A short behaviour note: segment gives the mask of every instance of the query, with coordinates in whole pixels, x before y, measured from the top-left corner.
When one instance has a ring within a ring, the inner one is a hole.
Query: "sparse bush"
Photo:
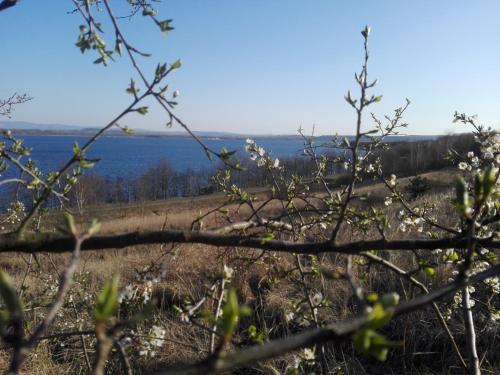
[[[410,194],[411,198],[415,199],[416,198],[424,194],[430,189],[430,185],[428,180],[424,177],[418,175],[414,177],[409,179],[409,184],[407,188]]]

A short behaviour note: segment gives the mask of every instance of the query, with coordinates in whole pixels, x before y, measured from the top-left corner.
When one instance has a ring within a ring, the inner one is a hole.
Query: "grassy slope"
[[[139,203],[116,205],[112,204],[86,208],[83,212],[74,212],[79,223],[88,223],[93,218],[97,218],[102,224],[102,233],[115,233],[146,229],[153,230],[162,228],[166,219],[168,228],[189,228],[194,219],[224,202],[224,194],[218,193],[209,195],[183,198],[173,198],[163,201],[151,201]],[[448,170],[443,170],[422,174],[421,176],[427,178],[431,186],[431,193],[437,193],[450,188],[453,182],[455,172]],[[370,202],[381,203],[388,192],[382,183],[367,181],[356,190],[360,194],[365,194]],[[257,194],[257,202],[262,200],[269,195],[265,188],[252,188],[247,191]],[[400,185],[403,189],[407,186],[409,178],[401,178]],[[62,216],[56,212],[51,219],[59,221]],[[229,207],[233,213],[237,206],[233,205]],[[217,223],[205,223],[210,227]]]
[[[191,361],[203,357],[206,353],[208,337],[204,331],[189,327],[181,322],[172,312],[172,306],[180,304],[186,296],[195,301],[204,295],[209,280],[220,274],[223,262],[231,261],[241,267],[232,284],[238,288],[241,301],[253,307],[259,316],[253,319],[272,328],[271,338],[299,328],[288,325],[284,317],[289,310],[289,298],[300,299],[300,291],[290,279],[274,283],[268,282],[266,266],[255,264],[249,265],[236,257],[250,256],[249,252],[241,253],[234,249],[219,249],[198,245],[182,245],[172,250],[171,246],[149,245],[117,251],[84,254],[79,269],[78,277],[84,277],[85,281],[75,285],[92,294],[98,291],[103,281],[117,274],[121,275],[122,285],[135,282],[134,270],[160,260],[166,263],[167,275],[155,288],[154,293],[160,309],[155,318],[156,323],[166,328],[168,340],[155,360],[136,359],[137,370],[155,368],[158,364],[176,361]],[[106,207],[88,209],[79,219],[84,222],[91,217],[98,217],[103,223],[102,232],[120,232],[138,229],[160,229],[167,219],[167,227],[188,227],[192,219],[223,201],[220,195],[204,197],[155,202],[125,207]],[[400,320],[389,328],[388,335],[397,340],[406,339],[405,350],[398,350],[388,363],[391,368],[403,370],[408,373],[426,373],[436,369],[436,364],[453,365],[457,362],[450,353],[449,344],[441,332],[432,313],[424,312]],[[56,342],[44,343],[31,357],[25,373],[42,374],[59,373],[63,371],[76,372],[83,366],[78,341],[74,340],[64,345],[74,347],[75,353],[63,350]],[[67,256],[39,255],[37,262],[31,262],[34,269],[28,277],[28,297],[42,294],[50,282],[46,275],[62,269]],[[335,281],[326,281],[326,291],[332,307],[320,311],[321,318],[332,320],[344,318],[352,313],[353,306],[349,287],[346,283]],[[453,174],[448,171],[439,171],[426,174],[433,188],[426,196],[419,199],[436,204],[441,217],[445,217],[448,209],[442,205],[444,195],[449,195]],[[404,296],[415,292],[386,270],[383,274],[374,269],[368,274],[359,274],[364,286],[375,291],[395,290]],[[334,360],[350,373],[384,373],[388,368],[365,359],[357,360],[348,344],[340,347],[343,358]],[[18,255],[2,255],[0,259],[0,266],[14,276],[18,285],[25,271],[28,258]],[[360,187],[359,192],[366,193],[373,203],[381,202],[386,194],[381,183]],[[283,372],[292,358],[288,357],[259,366],[261,373]],[[391,260],[408,269],[415,267],[415,260],[405,254],[390,254]],[[340,256],[322,257],[323,265],[334,270],[344,263]],[[293,256],[279,255],[279,267],[284,270],[294,268]],[[486,343],[480,339],[481,350],[494,346],[496,340],[485,334]],[[445,282],[448,271],[443,267],[435,283]],[[65,311],[60,321],[75,319],[71,311]],[[419,357],[405,357],[407,352],[421,352]],[[353,234],[345,232],[343,236],[345,240],[354,239]],[[450,329],[457,334],[461,327],[453,324]],[[218,218],[213,218],[206,226],[217,225]],[[395,220],[395,208],[390,210],[390,217]],[[368,233],[364,238],[375,236],[375,233]],[[407,179],[402,179],[402,187],[407,183]],[[75,354],[79,360],[69,360]],[[0,369],[3,360],[0,354]],[[243,327],[250,322],[242,322]]]

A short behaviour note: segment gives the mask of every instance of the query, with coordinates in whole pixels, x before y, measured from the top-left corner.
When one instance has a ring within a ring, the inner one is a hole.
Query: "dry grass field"
[[[54,330],[92,329],[86,326],[91,313],[90,304],[106,279],[120,274],[120,286],[134,285],[146,288],[136,275],[149,266],[162,264],[163,277],[152,285],[152,297],[156,307],[151,324],[163,327],[165,334],[163,343],[153,359],[139,356],[132,358],[135,373],[151,371],[167,364],[200,360],[208,354],[210,335],[205,329],[182,321],[175,307],[198,301],[204,297],[212,284],[223,273],[223,264],[231,264],[236,271],[230,283],[237,288],[240,301],[252,308],[252,314],[243,320],[232,345],[238,347],[254,343],[255,339],[248,331],[252,324],[265,333],[266,338],[275,338],[298,331],[306,325],[286,318],[292,312],[291,301],[301,300],[298,275],[294,255],[275,253],[266,258],[259,258],[260,252],[234,248],[218,248],[201,245],[177,245],[167,244],[130,247],[125,249],[83,253],[72,295],[59,315]],[[433,312],[429,309],[394,320],[383,331],[390,338],[403,344],[394,350],[385,364],[356,354],[350,343],[329,347],[327,352],[332,374],[396,374],[463,373]],[[129,207],[92,207],[77,217],[82,226],[95,216],[102,222],[102,233],[117,233],[142,229],[189,228],[193,219],[223,202],[223,196],[214,196],[146,203]],[[13,276],[17,286],[24,285],[23,298],[27,314],[35,323],[43,313],[43,308],[32,306],[48,304],[58,274],[65,267],[66,255],[39,254],[36,258],[18,254],[1,254],[0,267]],[[89,336],[72,336],[62,340],[45,340],[31,355],[24,370],[24,374],[73,374],[86,373],[84,344],[88,355],[92,357],[93,337]],[[310,290],[324,293],[328,303],[317,311],[321,322],[347,318],[355,310],[352,292],[345,280],[307,277],[306,282]],[[356,257],[354,269],[366,290],[376,292],[397,291],[403,299],[409,299],[420,292],[402,278]],[[452,194],[453,173],[448,170],[425,174],[432,188],[417,199],[420,203],[426,201],[445,222],[451,209],[442,197]],[[494,373],[500,364],[498,326],[478,314],[478,345],[486,373]],[[286,374],[292,371],[293,353],[282,358],[257,364],[237,372],[243,374]],[[370,184],[359,188],[369,202],[384,207],[385,188],[380,184]],[[381,255],[406,270],[418,268],[416,258],[408,253],[391,252]],[[344,256],[332,254],[320,256],[320,266],[332,273],[345,265]],[[450,270],[442,264],[433,279],[422,273],[414,275],[426,284],[441,285],[450,277]],[[465,345],[459,316],[449,319],[449,326],[459,346]],[[340,238],[344,240],[376,238],[377,233],[370,231],[364,234],[345,231]],[[393,238],[404,237],[405,233],[397,232],[397,207],[387,208],[393,227]],[[223,224],[223,214],[213,214],[203,221],[204,229]],[[109,373],[121,373],[121,369],[115,350],[109,365]],[[217,300],[208,291],[209,298],[203,308],[213,312]],[[55,212],[46,222],[49,227],[56,226],[58,219]],[[0,368],[6,367],[7,353],[0,351]],[[313,262],[306,257],[304,261],[306,271],[312,272]],[[237,206],[229,206],[229,211],[238,217]],[[269,213],[280,208],[272,205]],[[262,191],[259,200],[268,193]],[[405,178],[401,185],[409,184]]]

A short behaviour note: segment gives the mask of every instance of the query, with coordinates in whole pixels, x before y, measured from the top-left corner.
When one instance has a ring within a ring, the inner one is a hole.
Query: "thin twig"
[[[172,375],[205,374],[211,372],[226,372],[248,364],[276,357],[301,348],[332,341],[338,343],[348,339],[368,322],[368,317],[365,315],[329,324],[321,328],[310,329],[298,334],[278,340],[274,340],[258,346],[254,346],[219,358],[211,358],[193,365],[181,366],[156,372],[156,375]],[[456,280],[428,294],[421,295],[412,300],[397,305],[394,309],[393,317],[409,313],[426,308],[429,304],[453,293],[467,285],[472,285],[494,276],[500,274],[500,264],[472,276],[466,280]]]

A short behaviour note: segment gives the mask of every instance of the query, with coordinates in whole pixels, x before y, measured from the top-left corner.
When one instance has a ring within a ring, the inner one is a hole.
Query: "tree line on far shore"
[[[157,163],[136,177],[115,177],[111,178],[95,172],[84,174],[70,193],[68,205],[80,209],[89,206],[106,203],[111,204],[162,200],[175,197],[190,197],[211,194],[217,192],[219,188],[212,182],[212,176],[224,166],[220,164],[211,169],[194,170],[190,168],[183,171],[176,170],[174,165],[167,159],[160,159]],[[468,134],[447,135],[431,141],[391,142],[385,150],[376,153],[372,158],[379,158],[385,167],[385,173],[389,175],[393,173],[401,177],[417,175],[421,173],[453,166],[451,161],[446,156],[450,149],[455,151],[457,157],[464,156],[470,150],[477,148],[473,135]],[[242,170],[233,172],[230,179],[240,187],[249,188],[265,187],[272,184],[271,177],[266,169],[259,167],[246,158],[241,159]],[[296,156],[280,158],[280,162],[289,175],[297,175],[307,178],[312,178],[311,172],[315,170],[314,160],[309,157]],[[335,154],[326,154],[327,174],[338,179],[343,177],[348,178],[343,165],[335,162]],[[29,204],[30,196],[19,197]],[[12,190],[11,194],[4,194],[4,198],[11,199]],[[54,200],[50,206],[57,206],[58,202]]]

